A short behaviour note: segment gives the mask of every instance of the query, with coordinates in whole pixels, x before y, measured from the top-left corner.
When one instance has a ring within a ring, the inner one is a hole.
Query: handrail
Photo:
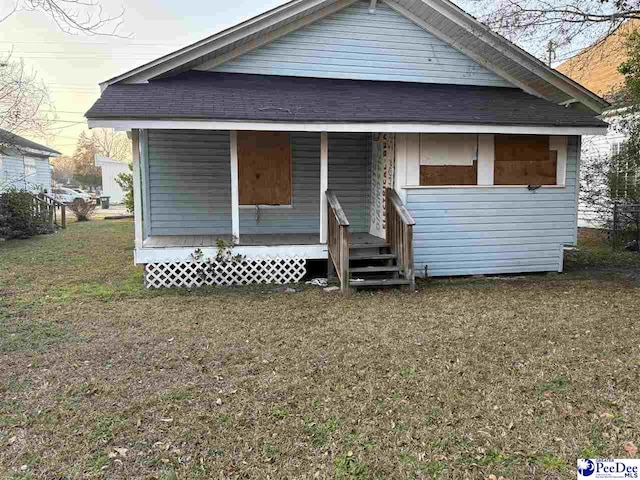
[[[415,221],[410,214],[397,194],[393,189],[386,189],[386,222],[385,226],[386,236],[386,240],[392,252],[396,254],[398,265],[402,273],[410,282],[410,288],[415,289],[415,275],[413,257],[413,228]]]
[[[343,226],[349,226],[350,224],[336,196],[331,190],[326,190],[326,196],[329,206],[334,210],[338,224],[338,225]]]
[[[350,294],[349,279],[350,281],[349,264],[349,255],[351,239],[349,228],[349,222],[336,196],[330,189],[325,192],[327,200],[328,220],[328,277],[335,273],[340,281],[342,294]]]
[[[50,203],[58,207],[65,206],[65,204],[50,196],[44,193],[40,193],[38,196],[42,199],[44,199]]]
[[[398,214],[401,218],[404,223],[412,226],[416,224],[415,220],[413,218],[408,211],[400,198],[396,192],[392,189],[388,189],[388,197],[391,203],[396,209]]]
[[[51,225],[58,224],[58,220],[57,211],[60,210],[60,227],[64,229],[66,226],[66,205],[52,197],[44,193],[40,193],[32,196],[34,199],[45,204],[49,208],[50,212],[50,221]]]

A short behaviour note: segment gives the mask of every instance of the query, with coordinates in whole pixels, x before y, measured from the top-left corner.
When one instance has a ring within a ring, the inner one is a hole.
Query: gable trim
[[[229,61],[248,53],[273,42],[304,27],[342,10],[358,2],[358,0],[339,0],[334,4],[286,25],[266,35],[258,41],[247,43],[227,53],[196,66],[195,70],[210,70]]]
[[[160,76],[198,59],[216,50],[232,44],[254,34],[258,34],[289,18],[302,14],[318,6],[324,14],[317,17],[314,21],[350,5],[359,0],[339,0],[335,1],[321,0],[292,0],[286,4],[264,13],[200,41],[164,56],[99,84],[103,92],[109,85],[125,81],[129,83],[146,83],[150,79]],[[273,33],[266,33],[267,41],[273,40]]]
[[[384,0],[384,3],[397,12],[436,37],[445,42],[483,67],[492,71],[501,77],[529,94],[540,97],[538,93],[506,72],[488,63],[478,55],[463,46],[451,37],[433,28],[424,20],[406,9],[392,0]]]
[[[449,20],[455,23],[494,49],[540,77],[550,84],[599,113],[610,104],[591,91],[548,66],[532,55],[499,35],[458,7],[447,0],[427,0],[428,5]],[[486,62],[479,62],[488,68],[498,72],[493,65]],[[384,0],[388,4],[395,3],[406,12],[411,13],[392,0]]]
[[[286,26],[286,32],[278,32],[277,38],[258,38],[261,42],[227,54],[193,67],[194,70],[249,74],[361,80],[390,81],[507,87],[515,87],[514,83],[506,80],[433,34],[426,28],[381,1],[377,6],[375,14],[371,14],[365,3],[360,1],[317,21],[307,21],[302,28],[296,29]]]

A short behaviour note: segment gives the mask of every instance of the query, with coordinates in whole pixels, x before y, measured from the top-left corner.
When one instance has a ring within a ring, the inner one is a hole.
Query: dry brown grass
[[[624,457],[623,442],[640,442],[640,338],[639,333],[640,291],[633,281],[599,281],[552,276],[513,280],[457,280],[425,283],[417,294],[381,293],[342,298],[311,289],[295,294],[276,293],[274,288],[149,293],[141,288],[140,270],[130,264],[131,224],[125,222],[73,224],[65,234],[0,245],[0,478],[310,478],[487,478],[490,474],[519,478],[574,478],[577,456]],[[50,243],[64,248],[65,256],[53,255]]]

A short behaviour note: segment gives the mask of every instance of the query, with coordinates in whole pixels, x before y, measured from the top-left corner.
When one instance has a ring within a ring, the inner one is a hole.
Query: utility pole
[[[549,41],[547,45],[547,62],[548,66],[551,66],[552,62],[556,59],[556,54],[555,50],[557,46],[555,42],[553,40],[549,40]]]

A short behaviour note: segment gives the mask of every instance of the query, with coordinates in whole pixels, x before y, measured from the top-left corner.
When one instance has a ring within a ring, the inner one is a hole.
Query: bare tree
[[[42,110],[51,110],[52,108],[47,88],[37,77],[35,72],[27,71],[23,62],[9,59],[0,62],[0,128],[17,135],[28,132],[43,136],[52,119],[54,119],[42,113]],[[0,138],[0,143],[10,143],[11,138]]]
[[[52,159],[51,162],[53,168],[52,172],[52,176],[53,180],[56,184],[60,184],[64,185],[72,182],[75,171],[74,163],[72,157],[68,156],[60,156]]]
[[[125,133],[121,132],[116,132],[112,129],[96,129],[92,131],[91,141],[95,147],[96,153],[100,155],[124,162],[131,160],[132,149],[131,142]]]
[[[5,20],[19,10],[34,11],[41,11],[50,17],[61,31],[72,34],[81,33],[88,35],[105,35],[114,36],[122,23],[124,11],[116,15],[110,15],[105,13],[100,3],[95,0],[15,0],[9,11],[4,17],[0,17],[0,22]]]
[[[9,53],[5,59],[0,58],[0,128],[10,132],[0,139],[0,146],[7,145],[14,147],[11,136],[26,133],[40,137],[47,138],[48,128],[55,118],[55,113],[44,113],[54,111],[46,86],[37,77],[36,73],[26,69],[23,61],[14,61]],[[61,31],[71,34],[82,33],[88,35],[107,35],[114,36],[123,19],[123,11],[116,15],[105,14],[98,0],[8,0],[11,5],[8,12],[0,18],[0,24],[19,10],[43,12],[51,18]]]
[[[640,0],[459,0],[460,5],[479,17],[482,22],[507,38],[525,47],[539,57],[547,60],[555,54],[558,61],[577,53],[583,48],[596,42],[602,42],[615,33],[626,21],[640,19]],[[549,52],[550,44],[554,46],[555,52]]]

